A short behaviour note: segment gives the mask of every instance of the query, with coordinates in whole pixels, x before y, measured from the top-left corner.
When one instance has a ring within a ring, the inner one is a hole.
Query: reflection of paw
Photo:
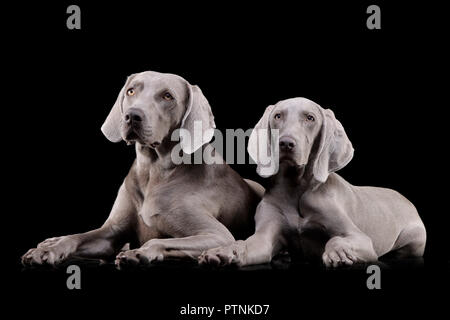
[[[132,250],[123,251],[118,254],[115,261],[116,267],[120,269],[120,268],[128,266],[143,265],[149,265],[154,262],[159,261],[163,261],[164,257],[162,247],[153,245],[155,246],[143,247]]]
[[[69,236],[58,237],[50,238],[38,244],[37,248],[32,248],[26,253],[22,256],[22,265],[40,265],[44,264],[55,265],[62,262],[68,258],[76,249],[76,242]]]
[[[350,243],[346,239],[339,237],[334,237],[326,244],[325,251],[322,256],[323,263],[328,267],[332,267],[347,266],[352,265],[360,261],[356,255]]]
[[[240,266],[245,265],[246,247],[244,241],[237,241],[229,245],[204,251],[199,257],[199,263],[203,265],[223,266],[230,265],[235,265]]]

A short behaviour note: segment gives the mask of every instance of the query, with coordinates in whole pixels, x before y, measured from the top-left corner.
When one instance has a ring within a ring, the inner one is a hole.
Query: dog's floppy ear
[[[329,109],[325,109],[320,108],[322,115],[323,122],[320,134],[319,144],[316,156],[314,160],[313,169],[313,175],[316,180],[323,183],[327,180],[329,173],[337,171],[346,166],[353,156],[354,150],[350,141],[348,138],[344,129],[340,122],[336,119],[333,112]]]
[[[135,75],[134,73],[127,78],[126,84],[122,88],[116,100],[116,101],[101,128],[102,133],[106,136],[106,138],[112,142],[118,142],[122,140],[120,132],[120,122],[122,114],[122,105],[124,97],[125,89],[131,80]]]
[[[188,96],[188,100],[185,114],[181,122],[180,130],[180,142],[181,148],[186,154],[191,154],[213,138],[215,125],[214,118],[211,108],[206,98],[198,86],[187,83]]]
[[[278,170],[278,165],[279,161],[278,156],[278,130],[270,130],[270,117],[275,106],[270,104],[266,109],[263,115],[254,128],[250,136],[247,149],[250,156],[257,165],[257,173],[263,177],[268,177],[274,175]]]

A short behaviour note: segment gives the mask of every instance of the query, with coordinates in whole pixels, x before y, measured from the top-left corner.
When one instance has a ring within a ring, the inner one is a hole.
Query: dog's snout
[[[124,117],[124,121],[128,124],[137,123],[142,121],[144,116],[142,111],[141,111],[138,109],[132,108],[127,111]]]
[[[295,140],[289,137],[281,137],[279,141],[279,145],[281,150],[286,151],[291,151],[295,148],[296,144]]]

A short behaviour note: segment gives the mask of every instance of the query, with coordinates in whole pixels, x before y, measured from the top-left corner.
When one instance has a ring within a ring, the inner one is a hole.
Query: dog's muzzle
[[[125,135],[125,140],[130,141],[134,141],[139,139],[140,137],[140,132],[142,127],[142,123],[144,119],[144,113],[140,110],[136,108],[131,108],[124,114],[123,119]]]
[[[141,110],[134,108],[130,108],[124,115],[124,122],[131,127],[137,126],[138,125],[140,126],[144,118],[144,114]]]

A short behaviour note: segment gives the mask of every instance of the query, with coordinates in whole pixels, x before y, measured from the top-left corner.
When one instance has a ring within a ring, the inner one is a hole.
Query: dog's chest
[[[160,231],[157,227],[157,222],[155,221],[151,221],[152,220],[153,220],[150,216],[150,223],[147,218],[147,222],[145,222],[143,216],[139,214],[137,218],[136,238],[138,243],[139,244],[136,245],[141,246],[148,241],[155,238],[164,238],[165,236]]]
[[[161,229],[162,221],[162,213],[164,210],[164,199],[167,198],[167,193],[165,189],[171,189],[167,185],[168,178],[164,176],[165,173],[158,170],[142,170],[139,174],[139,179],[135,179],[135,186],[136,190],[135,194],[140,195],[135,197],[135,205],[137,209],[136,225],[137,223],[136,234],[137,240],[140,245],[153,238],[166,238],[165,231]]]
[[[323,250],[324,244],[328,238],[324,231],[324,227],[312,217],[308,215],[305,216],[301,214],[299,208],[293,206],[291,207],[285,207],[282,214],[284,215],[287,223],[285,227],[285,233],[288,237],[291,248],[301,249],[305,255],[316,255]]]
[[[286,219],[287,224],[287,228],[291,230],[291,232],[297,232],[299,229],[301,225],[303,220],[299,213],[298,209],[293,207],[291,208],[286,208],[283,212],[284,215]]]

